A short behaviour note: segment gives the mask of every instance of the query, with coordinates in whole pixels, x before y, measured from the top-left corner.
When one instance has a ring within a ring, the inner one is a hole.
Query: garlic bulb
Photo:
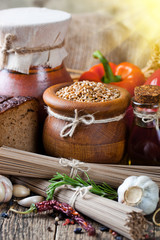
[[[13,187],[11,182],[7,177],[0,175],[0,202],[6,202],[11,201],[9,200],[13,197],[12,196]]]
[[[151,214],[156,208],[157,204],[159,200],[159,190],[158,185],[149,178],[150,177],[144,176],[138,176],[140,177],[135,176],[131,176],[127,178],[126,178],[123,183],[119,186],[118,191],[118,202],[124,203],[127,205],[133,206],[139,208],[143,210],[144,214]]]

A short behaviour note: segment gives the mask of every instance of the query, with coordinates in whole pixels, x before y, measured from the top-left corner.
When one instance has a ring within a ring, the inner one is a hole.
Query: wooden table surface
[[[90,219],[86,219],[96,228],[97,233],[95,237],[89,237],[87,233],[83,230],[82,234],[75,234],[74,229],[80,226],[76,224],[74,225],[68,225],[64,226],[64,220],[58,222],[58,224],[56,227],[54,218],[51,213],[52,212],[34,214],[32,213],[25,215],[16,214],[9,211],[11,205],[2,203],[0,207],[0,240],[83,240],[81,239],[90,240],[114,240],[115,238],[108,232],[101,232],[100,229],[101,225],[95,222]],[[149,239],[160,240],[160,227],[153,227],[154,232]],[[19,206],[15,203],[13,203],[13,207],[18,210],[24,211],[24,208]],[[4,212],[8,213],[8,218],[1,217],[1,215]],[[124,237],[123,240],[127,240]]]
[[[31,240],[73,240],[71,239],[78,240],[84,239],[87,240],[99,240],[97,239],[109,240],[114,239],[110,233],[106,232],[102,232],[98,229],[101,225],[97,223],[87,219],[96,228],[97,234],[95,237],[89,237],[87,233],[83,229],[83,233],[79,234],[74,234],[74,229],[80,226],[77,224],[64,226],[64,220],[58,222],[58,224],[56,227],[54,218],[51,213],[52,212],[34,214],[32,213],[25,215],[16,214],[8,211],[10,206],[7,204],[0,204],[0,216],[4,212],[8,212],[9,218],[0,217],[0,238],[2,240]],[[20,207],[14,203],[14,208],[19,210],[24,211],[24,207]]]

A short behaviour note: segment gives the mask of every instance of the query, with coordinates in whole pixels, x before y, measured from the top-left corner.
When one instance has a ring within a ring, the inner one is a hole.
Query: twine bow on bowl
[[[96,120],[95,119],[93,114],[87,114],[79,117],[77,109],[74,110],[75,116],[74,114],[74,118],[70,117],[63,116],[52,111],[50,107],[48,107],[48,112],[49,116],[54,116],[55,118],[63,120],[69,122],[71,122],[64,126],[60,132],[60,136],[63,137],[72,137],[74,133],[77,126],[81,123],[86,124],[84,125],[89,125],[99,123],[107,123],[111,122],[118,121],[124,118],[125,114],[125,113],[119,115],[115,117],[111,118]]]

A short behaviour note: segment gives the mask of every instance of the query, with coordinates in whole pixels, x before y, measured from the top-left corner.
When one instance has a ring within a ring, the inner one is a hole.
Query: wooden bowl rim
[[[72,82],[67,82],[63,83],[62,83],[54,85],[46,89],[43,94],[43,99],[46,104],[50,107],[57,110],[62,110],[67,108],[68,112],[72,111],[72,113],[74,109],[80,110],[84,109],[86,110],[90,110],[91,108],[95,110],[95,112],[99,110],[100,109],[102,110],[103,108],[106,112],[107,109],[112,109],[114,110],[118,108],[118,110],[124,112],[124,111],[129,105],[129,104],[131,97],[128,91],[125,89],[118,86],[113,85],[109,84],[104,84],[109,88],[111,88],[112,87],[119,90],[120,92],[120,97],[116,99],[111,100],[104,102],[79,102],[70,100],[66,100],[57,96],[56,93],[58,90],[62,88],[70,85],[74,83]]]

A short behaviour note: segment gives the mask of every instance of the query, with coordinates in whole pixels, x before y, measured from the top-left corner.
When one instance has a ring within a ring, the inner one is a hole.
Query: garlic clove
[[[5,198],[5,189],[4,185],[0,182],[0,202],[3,202]]]
[[[150,200],[152,199],[148,198],[143,198],[139,205],[137,207],[143,210],[143,212],[147,215],[151,214],[152,213],[156,210],[157,204],[158,203]]]
[[[137,178],[136,185],[139,186],[140,184],[141,188],[143,188],[144,190],[145,186],[148,187],[148,182],[152,181],[151,180],[148,176],[145,176],[141,175],[143,176],[138,176]]]
[[[16,197],[25,197],[30,195],[30,189],[24,186],[25,185],[16,184],[14,185],[13,186],[13,195]]]
[[[137,186],[133,186],[129,188],[125,191],[124,196],[124,203],[127,205],[132,206],[136,206],[141,202],[143,194],[143,189],[140,187]]]
[[[18,201],[17,203],[22,206],[25,207],[30,207],[31,204],[33,204],[44,201],[44,197],[40,196],[36,195],[38,196],[34,196],[28,197]]]
[[[0,175],[0,179],[1,189],[0,197],[1,201],[6,202],[7,202],[12,198],[12,194],[13,186],[11,182],[7,177]],[[4,190],[4,197],[3,195],[2,191],[3,192]],[[3,184],[3,188],[2,186]],[[3,201],[2,199],[3,197]]]
[[[6,202],[10,201],[10,200],[12,197],[12,189],[8,186],[5,185],[5,195],[4,202]]]
[[[0,176],[0,182],[4,182],[4,184],[9,186],[11,189],[12,190],[13,190],[13,186],[11,181],[9,181],[11,180],[6,177],[1,175]]]

